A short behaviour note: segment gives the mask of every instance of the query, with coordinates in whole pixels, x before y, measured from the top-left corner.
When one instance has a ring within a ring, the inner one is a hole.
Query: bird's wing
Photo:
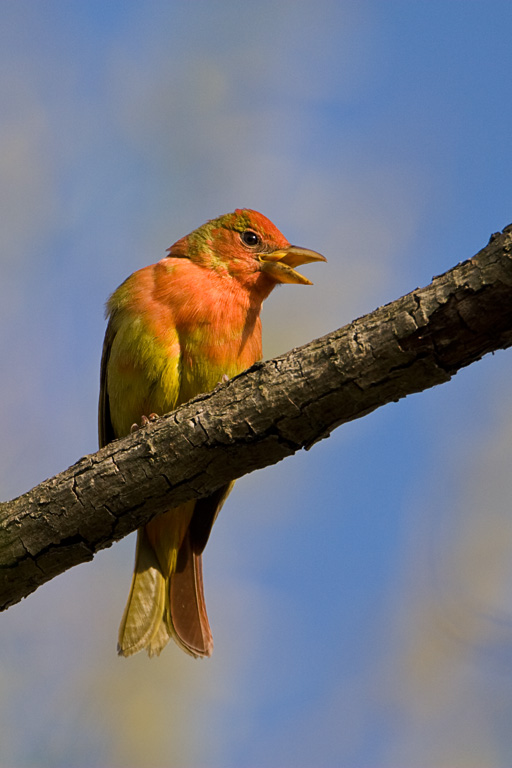
[[[196,501],[194,511],[190,525],[191,545],[194,553],[200,555],[205,547],[211,532],[214,523],[227,497],[231,491],[234,485],[234,480],[216,490],[215,492],[207,497],[201,498]]]
[[[109,359],[115,332],[111,318],[107,327],[104,341],[101,361],[100,384],[98,419],[99,444],[101,448],[116,438],[111,420],[109,396],[107,385],[107,372]]]

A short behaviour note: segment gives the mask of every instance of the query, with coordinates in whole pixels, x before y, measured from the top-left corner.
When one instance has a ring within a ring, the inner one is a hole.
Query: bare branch
[[[86,560],[161,512],[192,498],[206,495],[232,479],[279,461],[327,436],[336,426],[365,415],[382,405],[449,380],[459,370],[489,353],[512,344],[512,224],[501,234],[493,235],[489,245],[469,260],[433,280],[427,288],[419,289],[320,339],[277,358],[255,366],[213,392],[194,399],[163,419],[78,461],[75,465],[20,497],[0,505],[0,609],[7,608],[56,575]]]

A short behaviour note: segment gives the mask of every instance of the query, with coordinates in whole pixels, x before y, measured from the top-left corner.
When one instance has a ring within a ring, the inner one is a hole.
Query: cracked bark
[[[498,349],[512,345],[512,225],[492,237],[488,245],[472,258],[433,280],[426,288],[418,289],[332,333],[266,363],[260,363],[209,394],[199,396],[159,421],[82,459],[63,472],[14,500],[0,504],[0,609],[7,608],[50,579],[74,565],[92,559],[95,552],[111,545],[157,514],[187,500],[205,495],[235,478],[278,461],[328,436],[335,427],[369,413],[378,407],[448,380],[461,368]]]

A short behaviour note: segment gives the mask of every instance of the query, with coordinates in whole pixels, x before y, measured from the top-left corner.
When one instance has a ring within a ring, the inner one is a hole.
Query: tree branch
[[[437,278],[426,288],[419,289],[324,337],[267,362],[258,364],[213,392],[199,396],[171,414],[81,460],[63,472],[20,497],[0,505],[0,609],[7,608],[62,571],[87,560],[164,510],[211,492],[228,481],[278,461],[328,436],[336,426],[363,416],[382,405],[449,380],[461,368],[498,349],[506,348],[512,344],[512,225],[492,237],[489,244],[474,257]]]

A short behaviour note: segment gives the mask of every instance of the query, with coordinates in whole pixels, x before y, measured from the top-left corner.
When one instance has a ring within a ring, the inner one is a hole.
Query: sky
[[[97,404],[105,299],[133,270],[160,259],[173,242],[214,216],[245,206],[262,211],[296,244],[322,252],[329,262],[304,268],[314,287],[283,286],[268,299],[263,311],[264,355],[267,359],[316,338],[428,282],[485,246],[491,234],[512,223],[512,46],[512,4],[503,0],[302,0],[274,2],[127,0],[122,3],[2,0],[0,34],[0,338],[2,423],[0,499],[11,499],[97,449]],[[508,768],[512,763],[512,442],[511,355],[505,350],[462,370],[451,382],[392,404],[340,429],[310,450],[238,481],[216,524],[204,558],[205,591],[216,648],[211,659],[197,662],[171,646],[157,659],[116,657],[116,636],[132,574],[134,535],[52,581],[0,616],[0,765],[9,768],[55,767],[350,768]]]

